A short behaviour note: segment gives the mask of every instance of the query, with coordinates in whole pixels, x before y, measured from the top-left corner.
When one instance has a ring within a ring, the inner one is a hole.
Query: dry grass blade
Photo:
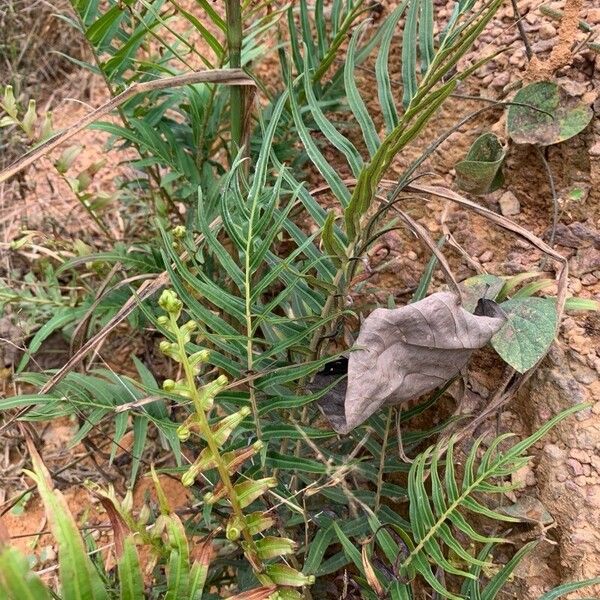
[[[236,86],[255,86],[255,81],[241,69],[216,69],[208,71],[195,72],[148,82],[134,84],[130,87],[104,104],[94,110],[62,132],[54,136],[27,153],[14,163],[0,173],[0,183],[4,182],[81,131],[101,117],[107,114],[137,94],[143,94],[151,91],[201,83],[211,83]]]

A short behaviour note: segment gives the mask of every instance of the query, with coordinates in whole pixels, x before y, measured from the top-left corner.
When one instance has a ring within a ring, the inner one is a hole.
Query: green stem
[[[242,24],[242,17],[240,0],[226,0],[227,42],[230,68],[241,68]],[[232,86],[230,93],[230,120],[231,138],[234,145],[234,150],[240,148],[243,142],[244,98],[244,91],[242,86]]]

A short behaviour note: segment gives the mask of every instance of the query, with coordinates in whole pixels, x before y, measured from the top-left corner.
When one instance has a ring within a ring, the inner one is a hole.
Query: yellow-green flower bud
[[[167,312],[174,315],[178,318],[183,306],[182,302],[174,291],[170,290],[164,290],[161,295],[159,301],[159,305]]]
[[[157,321],[159,325],[164,326],[168,325],[169,323],[169,319],[166,315],[162,315],[158,317]]]
[[[271,579],[274,584],[279,585],[293,587],[299,587],[307,585],[312,585],[315,581],[315,577],[312,575],[307,576],[287,565],[281,564],[277,564],[275,565],[267,565],[265,568],[266,575]]]
[[[198,323],[194,320],[190,320],[180,327],[181,331],[190,333],[194,331],[194,330],[198,328]]]
[[[186,230],[185,226],[181,225],[177,225],[179,226],[174,227],[171,232],[174,238],[179,239],[183,238],[186,234]]]
[[[164,379],[162,386],[164,390],[168,392],[172,392],[175,388],[176,387],[176,383],[174,380],[170,379],[166,379],[165,381]]]
[[[181,482],[183,486],[188,487],[192,486],[195,482],[197,474],[194,469],[191,468],[183,474],[181,478]]]
[[[236,516],[233,516],[228,522],[226,528],[226,536],[228,540],[232,541],[236,541],[240,538],[244,525],[243,520]]]
[[[192,367],[197,367],[199,364],[204,363],[209,359],[210,355],[210,351],[206,349],[203,349],[189,356],[188,360]]]
[[[187,441],[190,437],[191,436],[191,432],[190,428],[186,425],[182,425],[177,428],[176,433],[179,440],[183,442]]]

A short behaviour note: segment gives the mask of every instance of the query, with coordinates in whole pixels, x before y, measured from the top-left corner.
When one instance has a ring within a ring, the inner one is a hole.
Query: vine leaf
[[[474,312],[480,299],[487,298],[494,301],[504,287],[505,281],[500,277],[490,274],[485,273],[477,275],[462,281],[460,285],[463,296],[463,307],[469,312]]]
[[[534,366],[539,359],[546,353],[555,337],[558,314],[556,308],[556,302],[552,299],[533,297],[510,299],[500,305],[507,315],[507,322],[492,339],[492,345],[498,354],[509,364],[519,372],[524,372]]]
[[[476,139],[469,150],[464,160],[456,164],[456,183],[461,190],[478,195],[492,192],[501,187],[504,182],[502,167],[506,152],[497,136],[491,133],[485,133]]]
[[[470,314],[461,306],[457,296],[449,292],[438,292],[422,300],[397,309],[376,309],[364,321],[355,345],[349,356],[347,386],[344,403],[324,402],[322,406],[334,429],[340,433],[347,433],[362,423],[381,407],[400,403],[419,396],[447,382],[465,366],[473,351],[486,345],[505,323],[504,315],[489,317]]]
[[[514,102],[520,104],[513,104],[509,107],[507,117],[507,129],[510,136],[516,143],[529,144],[535,144],[546,146],[564,141],[580,133],[589,123],[594,115],[591,107],[575,97],[569,95],[563,88],[552,82],[542,81],[525,86],[515,95]]]

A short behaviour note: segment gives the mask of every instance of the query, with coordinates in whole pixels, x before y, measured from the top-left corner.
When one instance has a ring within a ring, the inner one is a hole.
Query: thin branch
[[[514,15],[516,24],[522,41],[525,48],[525,52],[528,60],[532,60],[533,54],[531,46],[523,25],[522,18],[518,9],[517,0],[511,0]]]
[[[549,244],[552,248],[554,245],[556,231],[558,223],[559,209],[558,199],[553,175],[549,164],[542,150],[538,146],[534,146],[542,162],[546,172],[552,196],[553,206],[553,215],[551,235],[550,234]]]

